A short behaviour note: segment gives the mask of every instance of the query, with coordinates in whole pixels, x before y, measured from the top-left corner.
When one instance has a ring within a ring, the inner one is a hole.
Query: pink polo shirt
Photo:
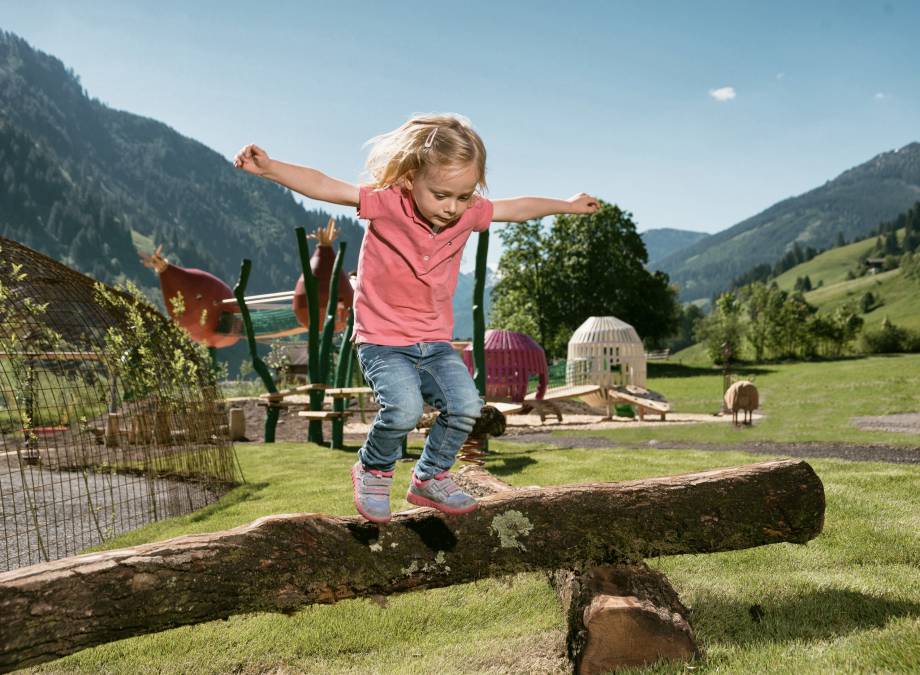
[[[493,207],[490,200],[477,196],[458,221],[436,233],[416,214],[411,195],[396,186],[386,189],[360,188],[358,218],[370,220],[359,255],[357,281],[354,297],[356,342],[393,346],[404,346],[425,341],[447,341],[452,339],[453,323],[452,298],[457,284],[463,249],[471,233],[487,230],[491,222]]]

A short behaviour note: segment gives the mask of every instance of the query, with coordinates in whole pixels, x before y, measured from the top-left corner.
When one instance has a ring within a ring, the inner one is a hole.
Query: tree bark
[[[550,573],[550,581],[557,593],[567,624],[567,655],[574,671],[580,675],[592,675],[610,672],[620,668],[650,664],[662,659],[689,661],[700,653],[688,618],[689,612],[680,601],[678,594],[664,575],[639,562],[597,566],[583,572],[573,569],[561,569]],[[479,498],[516,489],[477,465],[461,468],[456,480],[468,492]]]
[[[462,583],[485,577],[542,569],[553,570],[643,559],[650,556],[731,550],[785,541],[803,544],[821,532],[825,503],[822,483],[808,464],[794,459],[646,480],[516,490],[484,498],[476,512],[448,518],[428,508],[401,513],[383,528],[354,517],[299,514],[264,517],[249,525],[222,532],[188,536],[132,548],[73,557],[0,574],[0,671],[47,661],[99,643],[252,611],[293,611],[304,605]]]
[[[506,417],[502,412],[493,406],[489,405],[484,405],[481,409],[480,416],[476,421],[469,435],[472,437],[485,435],[494,436],[500,436],[504,434],[506,429]],[[441,412],[434,411],[423,414],[415,428],[422,429],[433,427]]]

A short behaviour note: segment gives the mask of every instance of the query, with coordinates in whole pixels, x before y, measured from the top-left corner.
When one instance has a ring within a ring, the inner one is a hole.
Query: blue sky
[[[483,136],[489,152],[490,197],[526,194],[566,197],[579,191],[592,192],[632,212],[640,230],[663,227],[717,232],[782,199],[808,190],[877,154],[920,139],[920,54],[915,50],[920,2],[542,2],[427,2],[417,7],[365,2],[60,2],[0,0],[0,24],[75,69],[89,93],[112,106],[160,120],[230,157],[246,142],[256,142],[280,159],[310,165],[347,180],[360,180],[366,139],[401,124],[413,112],[454,111],[468,116]],[[500,252],[493,236],[492,263]]]

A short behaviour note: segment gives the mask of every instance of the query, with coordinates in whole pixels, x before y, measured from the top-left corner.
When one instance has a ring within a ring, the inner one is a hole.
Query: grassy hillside
[[[896,150],[883,153],[804,194],[784,200],[753,216],[723,231],[706,238],[661,260],[658,266],[681,288],[681,298],[685,301],[708,297],[727,288],[732,280],[762,263],[772,264],[796,243],[821,249],[830,246],[841,233],[847,240],[864,237],[881,222],[888,221],[910,208],[920,197],[920,143],[915,142]]]
[[[820,254],[811,260],[786,271],[775,279],[780,288],[792,292],[796,279],[806,275],[810,277],[813,287],[817,286],[821,282],[827,286],[845,281],[848,271],[856,270],[858,258],[872,249],[876,241],[874,236],[848,245],[831,249]]]
[[[866,328],[877,328],[886,317],[899,326],[920,330],[920,303],[916,300],[920,292],[920,283],[903,275],[900,269],[893,270],[851,279],[846,278],[848,272],[856,269],[859,256],[871,250],[877,240],[873,237],[846,246],[833,249],[787,271],[776,279],[781,289],[791,291],[797,278],[808,275],[814,287],[823,282],[822,286],[805,294],[806,300],[819,308],[819,313],[829,313],[848,303],[857,304],[862,296],[868,291],[881,300],[882,304],[863,316]]]

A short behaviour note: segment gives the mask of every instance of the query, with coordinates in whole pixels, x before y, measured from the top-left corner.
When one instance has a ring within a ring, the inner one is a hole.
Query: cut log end
[[[700,654],[688,618],[689,613],[664,575],[640,563],[595,567],[583,574],[567,570],[558,570],[551,577],[568,620],[569,632],[567,642],[569,655],[579,675],[591,675],[633,666],[647,665],[663,659],[689,661]]]

